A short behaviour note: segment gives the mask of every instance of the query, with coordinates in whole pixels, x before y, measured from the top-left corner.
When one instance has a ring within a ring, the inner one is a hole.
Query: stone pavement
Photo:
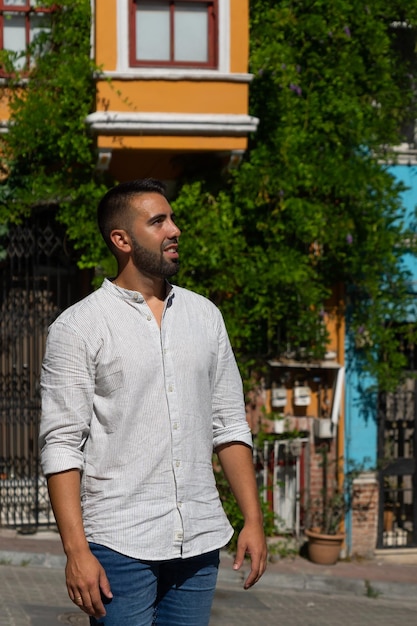
[[[252,589],[246,592],[242,588],[243,574],[231,570],[232,557],[223,551],[217,589],[210,626],[277,626],[290,624],[294,626],[389,626],[393,624],[415,622],[417,613],[417,558],[411,553],[407,563],[402,562],[404,555],[391,553],[391,557],[384,559],[382,554],[368,561],[340,561],[334,566],[318,566],[300,557],[284,559],[270,564],[264,578]],[[58,535],[52,531],[41,531],[32,536],[18,535],[13,531],[0,529],[0,626],[57,626],[64,624],[88,625],[87,617],[71,603],[66,592],[63,569],[65,561]]]

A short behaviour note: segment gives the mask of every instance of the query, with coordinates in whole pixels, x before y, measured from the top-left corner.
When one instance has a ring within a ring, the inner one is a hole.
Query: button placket
[[[161,331],[161,353],[164,365],[165,385],[172,436],[171,441],[172,469],[175,476],[177,506],[177,510],[180,516],[181,526],[176,526],[174,533],[174,541],[182,544],[184,540],[183,520],[184,512],[184,502],[183,502],[185,491],[183,483],[183,470],[180,422],[175,383],[175,370],[172,361],[172,355],[169,346],[169,340],[166,331],[170,321],[164,316]]]

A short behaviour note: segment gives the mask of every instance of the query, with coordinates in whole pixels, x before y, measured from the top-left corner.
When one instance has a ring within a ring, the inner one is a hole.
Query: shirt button
[[[173,429],[176,430],[178,430],[178,423],[175,422],[173,425]]]
[[[181,508],[182,506],[182,502],[178,502],[177,504],[178,508]]]
[[[173,386],[171,385],[168,386],[168,391],[171,392],[173,391]]]
[[[180,463],[181,465],[180,461],[177,460],[175,464],[177,466],[175,467],[180,467]]]
[[[151,315],[148,315],[147,318],[148,321],[151,321],[152,317]]]

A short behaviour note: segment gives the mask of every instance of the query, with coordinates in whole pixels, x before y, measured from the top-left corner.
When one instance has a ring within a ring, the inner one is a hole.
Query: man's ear
[[[122,252],[126,253],[130,252],[131,248],[131,243],[130,238],[128,234],[125,230],[121,229],[114,229],[110,234],[110,238],[112,242],[116,249],[120,250]]]

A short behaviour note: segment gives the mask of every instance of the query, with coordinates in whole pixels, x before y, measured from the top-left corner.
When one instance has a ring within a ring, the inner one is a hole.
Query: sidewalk
[[[259,583],[263,588],[287,589],[293,591],[304,590],[330,594],[352,594],[358,596],[393,598],[417,598],[417,551],[378,553],[374,559],[370,560],[339,561],[335,566],[320,566],[300,557],[282,559],[268,565],[268,569]],[[33,535],[21,535],[12,530],[0,529],[0,565],[16,565],[64,569],[65,560],[58,532],[41,530]],[[243,579],[247,573],[248,566],[241,572],[232,571],[232,556],[223,550],[219,575],[219,582],[224,585],[235,584],[239,578]]]

